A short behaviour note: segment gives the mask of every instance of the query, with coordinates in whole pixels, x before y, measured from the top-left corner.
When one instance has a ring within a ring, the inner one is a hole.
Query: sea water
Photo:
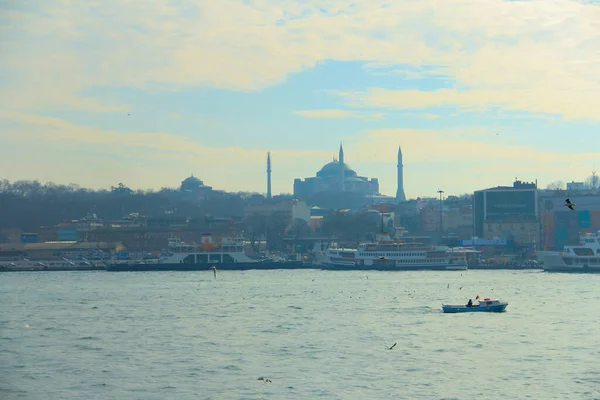
[[[317,270],[218,272],[215,280],[212,271],[190,272],[33,272],[0,274],[0,399],[465,399],[600,399],[600,275],[552,274],[537,271],[359,272],[332,272]],[[479,295],[509,301],[507,313],[442,314],[441,303],[463,304]]]

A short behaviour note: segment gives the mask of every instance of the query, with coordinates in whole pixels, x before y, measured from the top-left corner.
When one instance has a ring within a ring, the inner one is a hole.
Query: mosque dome
[[[323,166],[319,172],[316,173],[317,177],[330,177],[339,176],[341,171],[340,170],[340,161],[335,160]],[[343,163],[344,175],[345,178],[352,177],[356,177],[357,173],[353,170],[351,168],[347,163]]]
[[[194,177],[193,175],[189,177],[182,181],[182,184],[193,185],[200,185],[200,186],[204,184],[203,181],[196,177]]]
[[[181,189],[184,190],[193,190],[204,186],[204,185],[203,181],[198,178],[197,178],[192,175],[181,182]]]

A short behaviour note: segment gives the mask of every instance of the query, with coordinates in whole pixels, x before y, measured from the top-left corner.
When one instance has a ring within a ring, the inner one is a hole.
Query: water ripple
[[[494,398],[511,399],[600,398],[600,372],[597,361],[600,354],[600,326],[597,322],[600,276],[534,273],[527,271],[469,271],[463,274],[409,272],[405,273],[369,272],[367,280],[362,272],[276,271],[220,272],[218,280],[203,278],[203,272],[128,273],[116,274],[89,272],[18,274],[1,274],[0,299],[3,309],[0,325],[0,398],[90,398],[263,399],[267,398],[384,399],[451,399]],[[440,312],[441,302],[463,302],[478,295],[495,295],[510,302],[509,312],[501,315],[487,314],[446,315]],[[273,382],[256,381],[264,376]]]

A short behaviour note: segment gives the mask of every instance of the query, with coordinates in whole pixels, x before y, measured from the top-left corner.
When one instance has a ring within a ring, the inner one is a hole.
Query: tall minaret
[[[341,191],[345,191],[345,187],[344,183],[345,179],[344,156],[343,147],[342,148],[342,143],[340,143],[339,155],[340,175],[340,183]]]
[[[403,186],[403,173],[402,152],[400,147],[399,145],[398,152],[397,177],[397,188],[396,199],[398,202],[402,202],[406,201],[406,198]]]
[[[271,163],[270,152],[268,152],[267,159],[267,200],[271,200],[272,198],[271,185]]]

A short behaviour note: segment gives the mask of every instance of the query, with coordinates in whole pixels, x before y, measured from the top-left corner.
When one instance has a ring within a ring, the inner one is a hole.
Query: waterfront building
[[[560,250],[566,245],[577,245],[579,242],[579,235],[583,233],[591,233],[600,230],[600,195],[592,193],[582,194],[578,194],[567,191],[544,191],[540,193],[539,202],[539,208],[541,211],[541,250]],[[576,205],[575,210],[570,210],[564,206],[567,197]]]
[[[537,183],[522,182],[517,180],[510,186],[503,186],[475,191],[473,198],[473,233],[475,237],[486,239],[500,238],[513,240],[517,244],[523,246],[533,246],[539,242],[539,220]]]
[[[304,221],[306,224],[310,224],[311,220],[311,209],[304,201],[296,200],[291,200],[277,203],[254,204],[248,205],[244,208],[244,220],[248,221],[249,220],[256,217],[273,218],[280,218],[290,225],[297,219]]]

